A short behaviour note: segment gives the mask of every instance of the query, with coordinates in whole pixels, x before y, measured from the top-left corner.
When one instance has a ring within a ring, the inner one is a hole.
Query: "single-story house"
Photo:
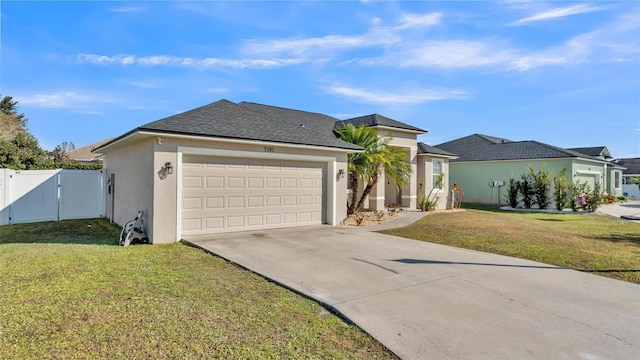
[[[623,194],[629,199],[634,200],[640,200],[640,190],[637,184],[633,183],[630,179],[633,178],[640,177],[640,158],[623,158],[621,159],[614,160],[614,163],[625,168],[622,174],[622,190]]]
[[[534,141],[514,141],[507,139],[479,134],[474,134],[437,145],[437,148],[456,154],[457,158],[450,161],[449,180],[458,182],[465,192],[464,201],[493,204],[504,204],[510,177],[519,180],[521,175],[526,172],[529,164],[537,171],[543,168],[555,174],[565,168],[570,182],[578,181],[589,184],[592,190],[597,182],[605,193],[622,196],[622,183],[621,178],[623,167],[610,161],[611,157],[606,147],[594,147],[567,149]]]
[[[214,233],[317,224],[339,225],[345,220],[347,200],[347,154],[363,150],[337,138],[333,129],[341,124],[340,120],[327,115],[248,102],[235,103],[227,100],[222,100],[140,126],[95,149],[103,154],[104,168],[109,177],[108,214],[111,220],[122,225],[135,216],[141,209],[149,237],[154,244],[173,242]],[[381,136],[392,135],[391,145],[405,148],[412,167],[412,180],[399,194],[387,195],[385,182],[381,181],[369,198],[368,209],[382,210],[388,201],[401,199],[403,207],[416,208],[420,179],[431,179],[433,170],[446,172],[448,160],[454,155],[417,143],[417,135],[425,131],[379,115],[372,115],[367,117],[345,120],[357,125],[363,123],[378,129]],[[429,185],[420,191],[430,191],[430,181],[426,181]],[[386,196],[400,196],[392,199]]]
[[[69,159],[76,161],[83,164],[92,164],[101,161],[101,153],[92,152],[92,150],[101,146],[113,140],[113,138],[108,138],[82,147],[71,150],[66,153]]]

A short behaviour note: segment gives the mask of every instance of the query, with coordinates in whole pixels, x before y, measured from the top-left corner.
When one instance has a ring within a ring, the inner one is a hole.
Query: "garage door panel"
[[[223,189],[224,187],[224,177],[206,177],[206,188],[213,189]]]
[[[183,160],[183,202],[182,211],[183,235],[192,235],[239,230],[322,223],[324,219],[324,187],[325,165],[322,163],[276,160],[210,157],[206,156],[187,156]]]
[[[217,217],[207,217],[206,220],[206,228],[201,230],[217,230],[224,229],[224,218],[221,216]]]
[[[183,187],[187,189],[201,189],[202,187],[202,178],[198,176],[185,176],[183,179]]]
[[[224,197],[207,197],[206,200],[206,209],[223,209],[224,207]]]

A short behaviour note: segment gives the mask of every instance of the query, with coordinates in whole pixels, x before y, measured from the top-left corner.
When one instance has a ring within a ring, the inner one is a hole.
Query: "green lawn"
[[[636,283],[640,283],[640,224],[607,216],[588,214],[551,214],[502,211],[489,207],[479,207],[461,212],[443,212],[430,214],[419,221],[405,228],[387,230],[381,232],[398,236],[464,248],[528,259]]]
[[[396,358],[379,343],[353,325],[348,325],[316,303],[289,291],[235,265],[197,249],[180,244],[162,245],[138,245],[125,248],[116,245],[120,229],[103,220],[94,219],[4,226],[0,228],[0,358],[5,359],[171,358],[188,359],[200,358],[253,359],[334,359],[338,358],[391,359]]]

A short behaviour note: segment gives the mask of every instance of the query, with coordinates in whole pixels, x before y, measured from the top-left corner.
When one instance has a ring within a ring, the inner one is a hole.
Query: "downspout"
[[[607,182],[607,163],[605,159],[604,166],[604,182],[603,189],[606,194],[610,194],[609,189],[608,191],[609,185]]]

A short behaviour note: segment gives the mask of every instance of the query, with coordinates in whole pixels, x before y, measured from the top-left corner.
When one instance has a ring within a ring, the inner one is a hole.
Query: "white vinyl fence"
[[[103,170],[39,170],[17,171],[6,169],[0,169],[0,225],[72,219],[105,217],[106,213],[106,206],[105,177]]]

